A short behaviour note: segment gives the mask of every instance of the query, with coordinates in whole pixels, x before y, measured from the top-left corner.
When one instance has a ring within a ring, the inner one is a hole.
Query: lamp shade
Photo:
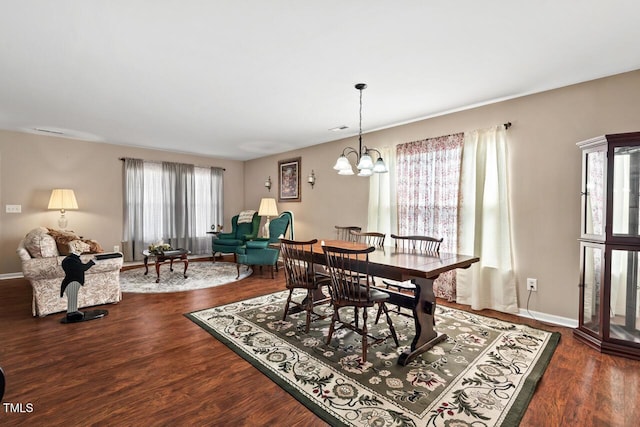
[[[278,215],[277,207],[275,198],[262,198],[261,201],[258,213],[257,215],[270,217]]]
[[[339,171],[351,168],[349,161],[345,155],[341,155],[337,160],[335,165],[334,165],[333,169]]]
[[[388,170],[382,158],[380,157],[379,156],[373,167],[373,172],[380,173],[384,173],[388,172]]]
[[[361,157],[359,162],[357,166],[357,169],[361,170],[366,169],[373,169],[374,164],[373,163],[372,159],[369,154],[366,151]]]
[[[71,210],[78,209],[76,198],[73,189],[53,189],[51,195],[48,206],[48,209],[65,210]]]

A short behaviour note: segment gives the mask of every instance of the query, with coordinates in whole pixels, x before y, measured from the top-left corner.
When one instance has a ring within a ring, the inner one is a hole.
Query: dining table
[[[409,280],[416,286],[413,295],[382,289],[390,295],[389,303],[412,309],[415,326],[415,335],[411,343],[410,348],[401,353],[397,361],[399,365],[405,366],[414,358],[447,338],[446,333],[438,332],[434,329],[435,322],[436,300],[433,289],[433,282],[442,273],[456,269],[469,267],[479,261],[479,257],[452,253],[436,252],[428,253],[412,251],[403,251],[394,247],[380,247],[369,254],[368,274],[374,277],[389,279],[397,281],[405,281]],[[368,247],[366,244],[341,240],[329,239],[319,240],[320,244],[314,245],[312,257],[315,264],[326,265],[326,258],[322,249],[322,245],[351,249],[364,249]],[[368,271],[359,271],[365,275]]]

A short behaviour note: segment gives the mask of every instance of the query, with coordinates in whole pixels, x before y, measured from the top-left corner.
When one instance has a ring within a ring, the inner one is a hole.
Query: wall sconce
[[[272,186],[272,182],[270,177],[270,175],[264,183],[264,185],[269,191],[269,193]]]
[[[310,174],[307,179],[307,181],[311,186],[313,190],[313,188],[314,186],[316,181],[316,177],[313,170],[312,170]]]

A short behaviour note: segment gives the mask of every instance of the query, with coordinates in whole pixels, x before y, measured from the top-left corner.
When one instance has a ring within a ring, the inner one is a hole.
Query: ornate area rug
[[[246,266],[241,266],[240,277],[236,280],[237,272],[236,263],[199,261],[200,262],[190,262],[187,269],[187,278],[183,278],[184,266],[182,262],[174,262],[173,271],[170,271],[170,264],[166,263],[160,266],[160,283],[155,283],[156,277],[155,264],[149,263],[149,273],[144,276],[144,267],[120,271],[120,281],[122,292],[141,293],[153,293],[176,292],[207,288],[225,284],[248,277],[252,272],[251,268],[247,270]]]
[[[286,291],[186,314],[191,319],[248,361],[320,417],[332,425],[381,426],[516,426],[521,420],[537,384],[548,364],[560,338],[559,334],[510,323],[437,305],[436,329],[447,334],[449,338],[403,367],[396,364],[398,356],[409,344],[414,332],[413,319],[406,316],[391,314],[400,342],[400,348],[396,348],[392,340],[369,348],[367,363],[362,363],[360,356],[360,336],[346,329],[336,330],[330,346],[325,343],[330,319],[313,321],[308,335],[304,333],[305,313],[288,316],[286,321],[281,320],[287,295]],[[370,328],[375,333],[389,332],[383,320]],[[346,319],[351,310],[344,308],[340,316]],[[369,321],[375,320],[375,310],[370,310]],[[301,300],[304,294],[299,294],[294,299]],[[321,306],[329,313],[329,306]]]

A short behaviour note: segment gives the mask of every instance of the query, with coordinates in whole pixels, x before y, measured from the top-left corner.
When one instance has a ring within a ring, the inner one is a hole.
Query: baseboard
[[[543,322],[565,327],[572,328],[577,328],[578,324],[578,320],[574,319],[538,312],[520,308],[518,315],[524,317],[536,320]]]
[[[22,273],[20,272],[16,273],[10,273],[0,274],[0,280],[15,279],[24,277]]]

